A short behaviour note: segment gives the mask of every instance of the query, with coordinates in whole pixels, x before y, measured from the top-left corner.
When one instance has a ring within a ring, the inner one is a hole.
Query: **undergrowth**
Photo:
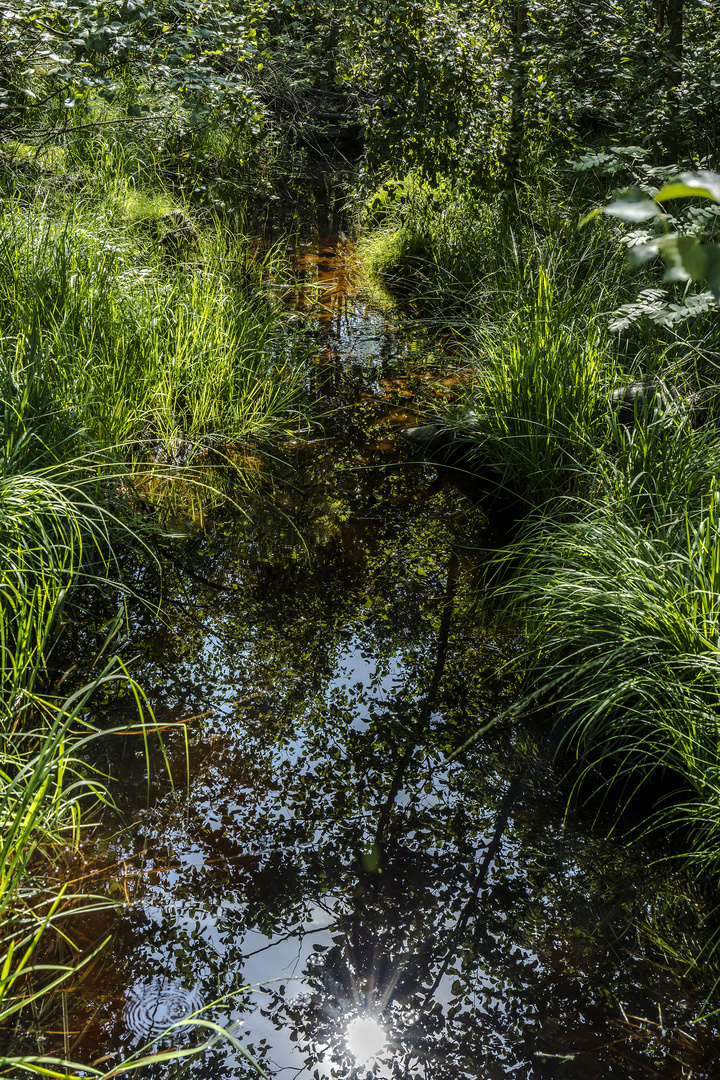
[[[608,222],[578,233],[582,203],[546,189],[521,192],[514,207],[473,196],[449,180],[430,185],[411,173],[404,181],[388,181],[363,203],[361,254],[367,269],[422,310],[439,303],[465,335],[465,377],[453,402],[438,411],[436,399],[429,408],[432,423],[463,437],[453,467],[479,477],[503,497],[488,502],[490,517],[511,505],[514,525],[505,544],[491,543],[483,556],[481,606],[526,627],[526,646],[511,664],[527,688],[518,708],[552,718],[578,797],[603,804],[615,822],[642,806],[640,829],[672,838],[671,852],[716,881],[720,868],[720,612],[716,312],[665,327],[627,319],[621,333],[611,331],[614,313],[654,277],[631,277],[624,265],[617,227]]]
[[[354,212],[359,230],[359,255],[367,273],[380,279],[393,292],[411,299],[425,313],[440,311],[441,316],[469,327],[494,328],[514,319],[520,310],[527,310],[535,291],[534,283],[542,274],[551,282],[556,302],[595,312],[618,301],[622,288],[622,259],[608,222],[599,222],[592,233],[578,234],[576,205],[563,192],[563,178],[548,167],[542,172],[542,183],[524,185],[522,196],[510,204],[493,193],[476,190],[462,181],[439,177],[432,183],[412,172],[400,179],[390,179],[356,203]]]
[[[0,222],[0,287],[6,299],[0,322],[9,378],[22,378],[30,341],[44,356],[48,392],[53,396],[55,413],[74,415],[85,434],[85,446],[105,449],[126,465],[130,473],[199,463],[227,472],[251,442],[273,441],[282,430],[298,397],[302,368],[271,290],[280,270],[274,252],[254,255],[245,239],[216,223],[198,229],[181,208],[158,218],[154,204],[140,217],[137,199],[125,199],[121,208],[128,216],[106,222],[99,209],[76,205],[61,220],[39,207],[31,214],[10,208]]]

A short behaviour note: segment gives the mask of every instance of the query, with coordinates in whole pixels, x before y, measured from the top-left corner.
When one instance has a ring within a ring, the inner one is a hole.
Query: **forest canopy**
[[[0,130],[3,139],[53,140],[85,124],[174,116],[196,124],[233,123],[239,142],[281,137],[308,139],[331,112],[363,129],[368,163],[377,168],[419,167],[429,175],[461,169],[466,179],[495,185],[522,177],[521,156],[542,159],[544,154],[572,155],[597,144],[626,146],[655,165],[686,161],[706,166],[718,155],[720,134],[720,14],[716,0],[646,0],[640,3],[561,2],[440,3],[423,0],[333,3],[257,2],[242,4],[187,2],[154,5],[137,0],[97,4],[14,2],[3,9],[3,34],[0,48]],[[114,109],[106,115],[97,109],[99,101]]]

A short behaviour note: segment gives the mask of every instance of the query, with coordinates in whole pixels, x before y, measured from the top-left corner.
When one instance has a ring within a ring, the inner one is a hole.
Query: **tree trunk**
[[[671,59],[671,70],[668,82],[674,86],[678,85],[682,78],[683,42],[683,18],[684,0],[667,0],[668,49]]]
[[[656,27],[659,32],[663,31],[665,25],[666,7],[666,0],[656,0],[655,9],[655,19]]]
[[[529,23],[527,0],[515,0],[512,11],[511,63],[510,68],[512,80],[510,117],[504,159],[504,186],[506,197],[510,198],[514,190],[516,180],[520,171],[525,130],[525,100],[528,77],[527,68],[527,38]]]
[[[666,16],[668,32],[667,48],[668,52],[668,70],[667,75],[669,128],[667,142],[668,153],[673,163],[678,161],[680,151],[679,142],[680,121],[678,116],[679,102],[677,88],[682,80],[683,44],[683,20],[684,0],[666,0]]]

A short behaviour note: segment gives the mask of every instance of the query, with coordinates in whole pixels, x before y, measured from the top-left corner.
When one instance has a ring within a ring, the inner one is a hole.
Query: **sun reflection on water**
[[[378,1056],[386,1046],[387,1036],[381,1025],[374,1018],[366,1016],[358,1016],[349,1024],[346,1034],[346,1040],[348,1048],[360,1065],[368,1063]]]

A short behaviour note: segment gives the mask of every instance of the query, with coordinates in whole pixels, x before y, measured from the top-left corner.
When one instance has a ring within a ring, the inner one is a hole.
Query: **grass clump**
[[[119,534],[131,540],[130,528],[122,525],[111,507],[109,495],[118,485],[117,469],[112,460],[86,450],[88,431],[79,424],[79,410],[62,410],[51,390],[52,374],[47,356],[40,351],[38,333],[34,331],[29,341],[17,341],[14,354],[5,356],[0,371],[0,384],[3,389],[2,438],[0,464],[0,716],[19,724],[25,712],[34,710],[34,683],[46,670],[48,655],[73,588],[80,583],[95,584],[106,581],[114,562],[113,545]]]
[[[720,464],[715,423],[696,424],[686,398],[665,403],[658,395],[645,408],[639,407],[636,421],[631,425],[621,423],[616,412],[610,412],[610,438],[596,453],[592,465],[596,488],[596,505],[604,507],[604,513],[611,520],[639,520],[650,530],[663,530],[684,519],[688,513],[693,517],[701,513],[717,477]]]
[[[504,343],[489,364],[474,358],[475,380],[461,409],[463,432],[477,442],[477,461],[494,460],[504,483],[519,496],[518,529],[511,543],[492,555],[485,579],[494,602],[526,622],[526,648],[515,664],[525,677],[526,695],[520,707],[552,717],[560,747],[580,766],[574,789],[614,807],[616,819],[627,807],[641,808],[642,827],[673,836],[673,850],[716,877],[720,869],[720,519],[718,428],[712,413],[693,410],[694,394],[682,394],[670,370],[663,380],[660,356],[653,356],[653,379],[636,384],[648,388],[630,405],[610,393],[633,382],[600,324],[561,319],[532,352]],[[533,319],[522,316],[520,341],[532,341]]]
[[[594,232],[582,236],[577,233],[577,214],[563,193],[564,178],[549,168],[543,175],[543,185],[528,186],[510,202],[495,193],[477,190],[462,181],[440,176],[431,182],[411,172],[403,178],[387,180],[356,206],[356,217],[360,233],[359,253],[367,274],[379,278],[391,291],[408,298],[426,314],[438,314],[469,327],[478,325],[498,327],[528,308],[528,295],[534,295],[537,279],[544,274],[552,284],[556,299],[592,313],[631,298],[619,282],[622,259],[608,221],[599,222]]]
[[[20,355],[33,333],[47,358],[48,385],[57,415],[75,415],[86,434],[86,446],[111,451],[130,473],[162,466],[165,471],[203,462],[210,471],[231,469],[232,456],[228,451],[258,440],[271,443],[281,432],[300,391],[301,364],[267,284],[277,267],[273,253],[254,256],[246,239],[232,234],[218,224],[200,229],[182,209],[158,218],[154,202],[149,213],[126,220],[125,228],[103,221],[98,211],[80,206],[60,222],[40,209],[30,216],[9,209],[0,223],[0,287],[7,299],[1,322],[4,343]]]
[[[533,696],[552,706],[563,741],[585,762],[585,780],[594,777],[599,763],[614,780],[613,794],[627,800],[647,782],[669,779],[673,797],[657,804],[655,822],[675,831],[694,859],[717,873],[720,807],[720,496],[714,488],[701,512],[693,517],[686,513],[678,522],[661,530],[650,530],[642,520],[602,515],[546,533],[525,564],[521,582],[515,580],[509,589],[529,616],[531,649],[523,660],[533,682]]]
[[[543,513],[560,512],[558,501],[582,494],[588,465],[607,434],[608,394],[616,378],[614,357],[601,327],[584,313],[577,315],[555,301],[547,275],[542,271],[537,280],[527,283],[534,296],[502,336],[482,330],[477,334],[468,383],[460,408],[451,409],[446,419],[475,445],[466,462],[469,469],[495,468],[500,487],[530,510],[542,509]]]
[[[495,260],[489,261],[486,237],[492,226],[493,212],[491,205],[470,189],[442,178],[434,186],[412,173],[403,179],[386,181],[368,197],[360,210],[360,220],[365,233],[360,244],[361,258],[367,270],[399,293],[421,298],[426,305],[441,303],[444,308],[453,306],[456,301],[481,294],[484,280],[496,268]]]

